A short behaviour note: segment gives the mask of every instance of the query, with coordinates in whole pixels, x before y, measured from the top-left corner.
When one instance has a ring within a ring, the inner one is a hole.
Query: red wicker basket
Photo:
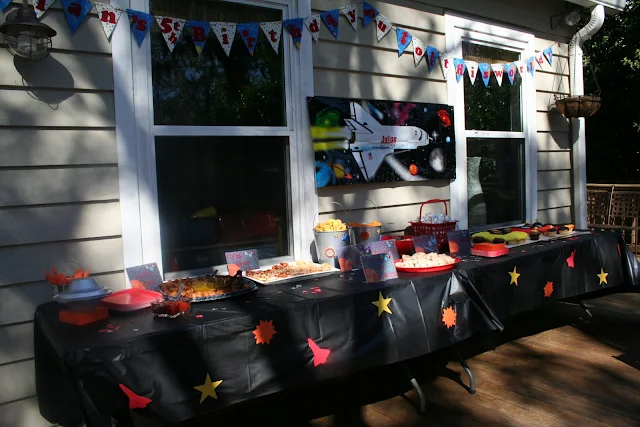
[[[455,230],[457,221],[456,221],[439,224],[433,224],[418,222],[410,222],[415,236],[428,235],[432,234],[436,236],[437,243],[440,250],[446,249],[448,245],[448,239],[447,232]],[[422,217],[422,212],[424,205],[432,203],[438,203],[442,202],[445,206],[445,216],[448,212],[446,201],[439,199],[433,199],[422,203],[420,208],[419,221]]]

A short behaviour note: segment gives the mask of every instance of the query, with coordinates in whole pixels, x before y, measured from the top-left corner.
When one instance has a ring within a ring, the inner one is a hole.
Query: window
[[[174,272],[184,273],[226,264],[225,252],[255,248],[264,263],[308,257],[308,236],[293,231],[303,229],[302,224],[310,223],[314,212],[306,206],[309,192],[314,196],[312,150],[304,118],[308,84],[312,86],[310,52],[298,51],[284,30],[278,54],[260,30],[253,56],[249,53],[240,35],[236,34],[229,56],[225,53],[212,30],[200,57],[194,47],[192,30],[186,26],[172,53],[167,47],[159,26],[155,25],[140,48],[132,39],[122,43],[114,37],[114,73],[116,77],[116,113],[119,159],[125,266],[157,261],[165,275]],[[167,16],[207,22],[231,22],[238,23],[278,21],[310,13],[310,3],[305,0],[242,0],[221,2],[217,0],[131,0],[131,7],[158,16]],[[127,88],[127,66],[132,77],[133,93]],[[306,169],[310,177],[299,178]],[[302,40],[310,48],[310,38]],[[118,0],[112,3],[121,7]]]
[[[536,151],[533,136],[535,132],[535,107],[529,104],[534,101],[535,85],[531,78],[523,78],[517,74],[512,85],[505,74],[501,87],[492,72],[488,88],[479,75],[473,83],[466,72],[463,81],[457,84],[454,76],[448,81],[450,98],[459,112],[464,110],[464,114],[456,114],[456,125],[457,155],[461,160],[458,166],[458,179],[452,185],[452,206],[457,208],[456,212],[462,226],[473,230],[521,223],[530,218],[535,219],[536,201]],[[450,55],[479,63],[504,64],[526,59],[533,53],[533,36],[498,27],[454,17],[447,16],[447,47]]]

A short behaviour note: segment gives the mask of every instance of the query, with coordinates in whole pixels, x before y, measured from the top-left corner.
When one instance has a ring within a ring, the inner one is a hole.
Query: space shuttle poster
[[[453,107],[440,104],[356,100],[320,97],[311,97],[308,103],[315,160],[316,186],[321,187],[375,182],[416,181],[440,179],[455,180],[455,140]]]

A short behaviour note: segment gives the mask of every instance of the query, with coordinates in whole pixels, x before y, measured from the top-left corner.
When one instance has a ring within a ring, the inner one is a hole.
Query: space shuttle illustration
[[[416,149],[429,144],[432,139],[423,129],[413,126],[388,126],[382,125],[358,103],[350,102],[350,117],[344,119],[347,127],[336,133],[334,137],[342,136],[342,142],[338,143],[334,138],[334,148],[350,149],[362,174],[367,181],[372,180],[387,157],[399,152]]]

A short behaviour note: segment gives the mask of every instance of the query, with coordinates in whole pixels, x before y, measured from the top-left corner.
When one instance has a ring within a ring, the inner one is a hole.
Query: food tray
[[[205,302],[221,300],[252,292],[257,290],[258,288],[255,283],[248,279],[243,277],[242,279],[249,287],[245,289],[240,290],[219,295],[210,296],[206,297],[194,298],[178,297],[184,300],[193,303]],[[170,299],[170,297],[163,293],[165,299]]]
[[[274,280],[268,281],[264,281],[254,278],[250,278],[245,276],[245,272],[243,272],[243,277],[246,277],[246,279],[257,283],[263,285],[273,285],[277,284],[294,282],[303,279],[315,278],[320,277],[328,276],[341,271],[333,266],[331,270],[319,272],[293,276],[281,279]],[[255,271],[266,270],[272,267],[265,267]]]
[[[150,306],[155,301],[163,298],[163,294],[161,293],[143,289],[138,289],[134,288],[116,292],[102,300],[101,304],[110,310],[127,312],[136,311]]]
[[[472,247],[471,252],[472,255],[476,256],[492,258],[503,256],[509,254],[509,249],[505,245],[501,245],[488,244],[477,244]]]
[[[401,267],[396,264],[396,268],[398,272],[415,273],[428,273],[441,272],[451,270],[454,268],[456,264],[460,262],[459,258],[454,264],[449,264],[444,266],[428,267],[409,268],[405,267]]]

